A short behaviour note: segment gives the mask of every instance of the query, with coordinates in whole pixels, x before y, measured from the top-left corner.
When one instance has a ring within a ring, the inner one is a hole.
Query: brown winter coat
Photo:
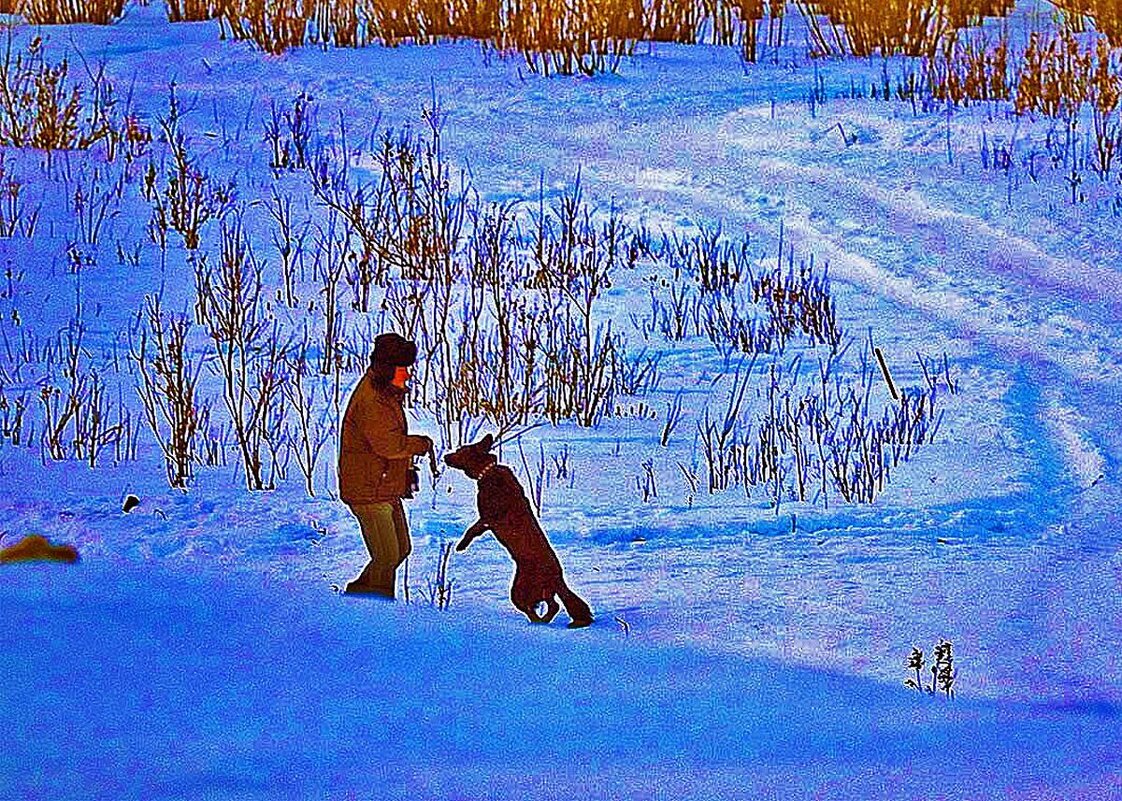
[[[425,438],[408,434],[403,405],[404,392],[392,386],[380,389],[375,386],[369,369],[350,397],[342,425],[338,470],[340,499],[350,505],[385,502],[404,497],[409,491],[408,469],[411,465],[411,456],[426,453]]]

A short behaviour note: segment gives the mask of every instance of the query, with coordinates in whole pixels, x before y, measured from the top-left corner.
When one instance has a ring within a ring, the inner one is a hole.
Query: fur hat
[[[375,340],[370,362],[395,367],[404,367],[411,366],[415,363],[417,354],[417,347],[415,343],[393,332],[378,335]]]

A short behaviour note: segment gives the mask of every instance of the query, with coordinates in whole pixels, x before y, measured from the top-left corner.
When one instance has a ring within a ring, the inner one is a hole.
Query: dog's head
[[[452,452],[445,455],[444,460],[449,466],[460,470],[473,477],[477,476],[488,466],[496,462],[496,457],[490,453],[494,440],[492,434],[487,434],[483,439],[475,443],[464,445]]]

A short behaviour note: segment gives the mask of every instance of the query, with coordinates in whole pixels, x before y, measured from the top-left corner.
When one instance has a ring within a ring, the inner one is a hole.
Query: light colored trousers
[[[397,568],[405,561],[412,549],[406,518],[401,499],[396,499],[390,502],[351,505],[350,509],[359,522],[363,539],[371,559],[358,577],[348,585],[348,591],[370,591],[385,595],[394,596]]]

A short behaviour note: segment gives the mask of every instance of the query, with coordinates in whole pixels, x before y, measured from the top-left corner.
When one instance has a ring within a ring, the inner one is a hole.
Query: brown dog
[[[508,467],[498,464],[495,456],[490,453],[494,438],[489,433],[479,442],[464,446],[443,458],[448,465],[462,471],[477,482],[477,500],[479,520],[468,528],[455,549],[462,552],[479,535],[490,529],[513,558],[516,568],[511,589],[511,601],[532,622],[549,623],[559,610],[556,598],[560,598],[571,621],[569,628],[588,626],[594,619],[587,603],[575,594],[565,583],[560,562],[535,516],[517,479]],[[544,614],[539,614],[539,606],[544,603],[546,607]]]

